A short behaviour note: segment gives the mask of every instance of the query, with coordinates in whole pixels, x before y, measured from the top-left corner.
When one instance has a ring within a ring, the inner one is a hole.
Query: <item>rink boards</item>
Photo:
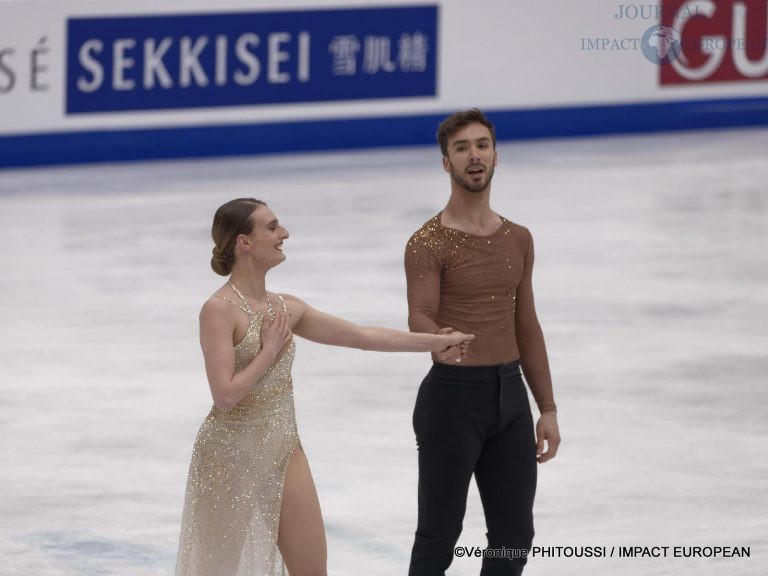
[[[3,2],[0,12],[0,167],[431,144],[437,124],[449,111],[477,106],[489,112],[501,140],[768,124],[768,51],[765,47],[768,4],[762,0],[713,2],[669,0],[646,4],[606,4],[598,0],[538,4],[497,0],[479,4],[445,1],[419,3],[385,0],[374,4],[355,2],[184,2],[177,0],[98,3],[93,1],[73,0],[58,2]]]

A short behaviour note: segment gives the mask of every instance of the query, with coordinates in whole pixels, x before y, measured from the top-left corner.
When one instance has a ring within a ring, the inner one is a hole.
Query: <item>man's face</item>
[[[469,192],[478,193],[487,189],[492,179],[497,161],[496,152],[489,129],[482,124],[474,123],[466,126],[450,137],[448,143],[448,156],[443,158],[444,169],[448,172],[454,182]]]

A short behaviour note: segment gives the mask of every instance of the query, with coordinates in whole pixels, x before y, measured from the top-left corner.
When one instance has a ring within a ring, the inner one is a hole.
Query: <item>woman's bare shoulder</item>
[[[225,285],[216,290],[202,305],[200,313],[200,317],[223,316],[227,317],[234,316],[236,311],[232,301],[231,296]]]
[[[304,304],[303,300],[293,295],[281,292],[280,295],[281,296],[288,302],[292,302]]]
[[[302,309],[307,306],[306,302],[294,295],[285,293],[278,293],[283,298],[287,305]]]
[[[301,299],[295,296],[290,294],[280,293],[280,295],[284,300],[286,304],[287,308],[289,312],[295,314],[300,317],[303,316],[304,313],[309,307],[307,303]]]

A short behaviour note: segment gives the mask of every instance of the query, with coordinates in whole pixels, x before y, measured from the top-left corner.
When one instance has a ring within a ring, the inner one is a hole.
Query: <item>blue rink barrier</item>
[[[437,125],[451,110],[438,114],[347,119],[334,119],[253,124],[155,128],[148,129],[65,132],[0,137],[0,167],[22,167],[65,164],[94,163],[283,153],[434,144]],[[723,100],[675,101],[659,103],[569,107],[515,110],[485,110],[495,124],[498,140],[511,140],[706,129],[768,125],[768,97]]]

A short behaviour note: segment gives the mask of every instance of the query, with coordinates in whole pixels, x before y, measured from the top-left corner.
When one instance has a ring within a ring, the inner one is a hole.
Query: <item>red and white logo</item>
[[[681,37],[681,54],[669,65],[660,67],[660,85],[768,80],[768,0],[662,0],[663,4],[661,24],[675,29]]]

